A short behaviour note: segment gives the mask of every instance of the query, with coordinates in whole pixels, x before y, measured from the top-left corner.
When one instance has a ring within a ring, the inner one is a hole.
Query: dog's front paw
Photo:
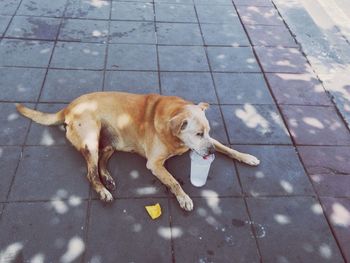
[[[102,188],[98,193],[100,197],[100,200],[107,202],[109,202],[113,201],[113,197],[112,195],[107,189],[103,188]]]
[[[240,161],[252,166],[256,166],[260,164],[260,160],[256,158],[256,157],[249,154],[244,154]]]
[[[109,176],[101,176],[102,182],[105,187],[109,190],[111,191],[115,190],[116,186],[116,184],[113,178]]]
[[[179,203],[181,208],[187,211],[189,211],[193,210],[193,202],[189,196],[185,194],[186,195],[182,195],[176,196],[176,197]]]

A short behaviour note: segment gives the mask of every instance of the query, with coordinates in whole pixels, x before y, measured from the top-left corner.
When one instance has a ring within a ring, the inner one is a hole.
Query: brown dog
[[[169,188],[176,197],[181,207],[189,211],[193,209],[193,202],[170,173],[165,169],[164,164],[167,159],[175,155],[180,155],[191,149],[204,157],[216,150],[249,165],[259,165],[259,160],[251,155],[238,152],[225,146],[209,136],[210,127],[204,112],[210,106],[206,103],[193,104],[178,97],[163,96],[154,94],[144,95],[116,92],[97,92],[84,95],[76,99],[65,108],[58,112],[53,114],[44,113],[30,109],[18,104],[17,109],[20,113],[38,123],[45,125],[55,125],[64,124],[66,128],[66,137],[85,158],[88,170],[87,177],[102,201],[112,201],[113,198],[109,190],[115,189],[115,182],[107,170],[107,163],[112,154],[117,151],[135,152],[147,158],[147,166],[158,179]]]

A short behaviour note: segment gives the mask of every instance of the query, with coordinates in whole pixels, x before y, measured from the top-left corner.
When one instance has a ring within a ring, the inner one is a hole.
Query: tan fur
[[[182,154],[191,148],[202,155],[206,155],[215,147],[218,151],[251,165],[257,165],[260,161],[253,156],[237,152],[223,145],[209,136],[210,127],[204,113],[209,106],[206,102],[197,105],[177,97],[161,96],[156,94],[142,95],[118,92],[97,92],[84,95],[71,102],[67,107],[54,114],[44,113],[27,108],[21,105],[16,105],[19,112],[34,121],[44,125],[56,125],[66,123],[66,136],[76,149],[81,152],[87,163],[88,172],[86,176],[102,200],[107,201],[114,200],[109,190],[115,189],[115,182],[106,169],[107,163],[114,151],[135,152],[147,158],[147,166],[158,179],[169,188],[176,197],[181,207],[189,211],[193,209],[193,202],[183,190],[180,185],[164,166],[165,161],[172,156]]]

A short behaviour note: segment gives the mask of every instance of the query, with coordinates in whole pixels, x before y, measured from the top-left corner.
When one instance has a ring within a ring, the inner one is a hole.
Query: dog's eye
[[[200,132],[195,135],[198,135],[196,136],[203,137],[204,133],[202,132]]]

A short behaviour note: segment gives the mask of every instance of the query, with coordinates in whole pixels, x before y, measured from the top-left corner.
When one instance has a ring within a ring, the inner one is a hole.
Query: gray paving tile
[[[164,197],[168,197],[168,192],[166,188],[146,167],[146,159],[134,153],[130,153],[116,152],[113,156],[109,162],[109,169],[111,176],[115,179],[116,185],[116,190],[111,193],[118,199],[118,197],[125,198],[129,198]],[[97,194],[93,193],[94,198],[97,198]],[[120,202],[117,199],[116,202]]]
[[[10,195],[9,200],[47,200],[63,198],[88,198],[89,194],[89,184],[86,175],[86,165],[81,154],[71,147],[57,146],[43,147],[45,146],[28,146],[24,148],[23,157],[20,163]]]
[[[219,45],[242,46],[249,46],[249,41],[241,25],[238,20],[237,23],[223,24],[201,24],[201,28],[203,33],[204,39],[206,45]]]
[[[56,45],[50,66],[55,68],[78,69],[103,69],[104,65],[105,58],[106,44],[89,43],[59,42]]]
[[[209,109],[207,109],[205,113],[209,122],[211,128],[210,133],[211,136],[216,139],[220,141],[221,143],[228,144],[228,140],[224,123],[219,106],[215,105],[210,105]]]
[[[65,132],[63,126],[44,126],[36,123],[32,123],[29,132],[26,142],[27,145],[40,145],[44,146],[61,145],[70,145],[69,141],[65,138]],[[62,109],[68,105],[64,104],[55,104],[52,103],[48,104],[39,104],[37,108],[40,111],[48,113],[54,113]]]
[[[193,5],[170,4],[164,3],[156,3],[155,5],[156,19],[157,21],[174,22],[197,22],[196,13]]]
[[[350,133],[337,113],[335,108],[331,107],[313,106],[301,106],[283,105],[281,108],[289,129],[296,143],[296,144],[311,145],[350,145]]]
[[[153,5],[152,3],[148,3],[126,2],[115,2],[115,0],[112,4],[112,11],[111,15],[112,19],[123,20],[148,20],[153,21],[154,19],[154,14]],[[147,2],[151,2],[153,1],[149,1]]]
[[[240,24],[239,19],[233,5],[229,6],[213,5],[207,6],[209,5],[196,5],[197,15],[198,13],[198,18],[200,23],[231,23]]]
[[[14,104],[12,103],[0,103],[0,110],[1,114],[0,117],[0,121],[2,125],[0,131],[0,145],[22,145],[24,142],[26,133],[30,123],[28,119],[24,117],[19,115]],[[27,105],[28,106],[33,107],[32,103]]]
[[[306,259],[311,262],[343,262],[342,257],[324,216],[320,205],[315,199],[308,197],[290,197],[286,198],[275,198],[253,199],[248,199],[248,206],[257,231],[259,236],[258,240],[263,262],[297,262],[301,259]]]
[[[169,3],[176,4],[174,3],[181,4],[186,4],[193,5],[193,0],[154,0],[155,3]],[[148,0],[138,0],[141,1],[150,1]]]
[[[194,0],[194,3],[197,5],[223,5],[232,6],[232,1],[230,0]]]
[[[147,44],[156,44],[155,27],[153,22],[146,22],[124,21],[112,21],[110,27],[110,43],[124,43]]]
[[[110,44],[108,50],[107,69],[131,70],[157,70],[158,66],[157,65],[157,56],[156,47],[153,45],[136,45],[114,44]]]
[[[0,146],[0,172],[2,176],[0,187],[0,201],[6,201],[6,197],[9,190],[12,179],[15,173],[16,168],[20,158],[21,151],[21,147],[5,146]],[[0,209],[1,211],[1,206]]]
[[[109,91],[118,91],[144,94],[151,93],[160,93],[159,87],[158,74],[155,72],[148,72],[126,71],[107,71],[105,78],[105,86],[104,90]]]
[[[42,262],[44,261],[55,262],[59,261],[64,262],[75,262],[80,261],[85,245],[83,240],[84,236],[84,225],[87,206],[86,202],[78,203],[75,201],[71,202],[54,201],[45,203],[13,203],[6,206],[0,226],[2,237],[0,241],[0,246],[3,250],[2,259],[6,262],[28,262],[33,261]],[[32,241],[35,237],[35,242]]]
[[[85,20],[73,19],[66,19],[63,23],[60,31],[58,39],[61,40],[69,40],[87,42],[103,42],[107,41],[108,31],[108,21],[89,20],[83,19]]]
[[[233,257],[235,262],[259,262],[255,241],[252,235],[245,206],[243,200],[238,198],[226,198],[222,199],[209,197],[204,199],[194,199],[195,210],[189,213],[181,210],[173,198],[171,205],[172,221],[172,228],[175,260],[179,262],[232,262]]]
[[[238,6],[242,5],[245,6],[268,6],[273,7],[273,5],[271,1],[269,0],[233,0],[234,4]]]
[[[16,10],[20,4],[21,0],[3,0],[1,1],[0,2],[0,14],[3,15],[13,15],[16,11]]]
[[[65,7],[67,0],[56,0],[52,2],[50,0],[50,2],[43,0],[23,0],[17,12],[17,14],[22,15],[43,16],[58,17],[62,17],[64,12]]]
[[[45,67],[48,65],[54,43],[52,42],[36,41],[7,39],[3,39],[0,44],[0,66],[22,66]]]
[[[51,69],[48,72],[47,76],[41,96],[39,101],[62,102],[69,102],[78,97],[84,94],[92,92],[101,91],[102,89],[103,76],[103,72],[98,71],[78,70],[55,70]],[[61,92],[56,92],[59,90]]]
[[[278,104],[287,104],[310,105],[333,105],[329,97],[326,93],[321,83],[314,74],[294,74],[272,73],[267,73],[266,76],[267,79],[273,92]]]
[[[254,46],[273,46],[294,47],[298,47],[298,45],[293,38],[288,30],[285,26],[273,26],[253,25],[247,25],[246,28],[252,42]]]
[[[0,96],[0,100],[9,101],[36,101],[39,95],[45,75],[46,71],[45,69],[25,68],[0,68],[0,89],[1,91]]]
[[[90,223],[86,259],[89,262],[114,262],[116,259],[121,262],[171,262],[171,243],[170,239],[171,235],[169,223],[169,216],[167,200],[161,199],[137,199],[133,200],[119,200],[107,206],[103,206],[100,202],[92,202]],[[163,213],[161,217],[154,221],[149,217],[144,206],[160,202]],[[107,238],[109,242],[101,242],[101,236]]]
[[[312,188],[312,186],[306,174],[294,148],[290,146],[234,146],[233,148],[239,151],[251,154],[257,157],[261,162],[258,167],[253,167],[237,162],[238,171],[244,192],[249,195],[255,196],[268,195],[310,195],[315,194]]]
[[[200,102],[217,103],[217,99],[214,88],[212,79],[210,73],[186,73],[166,72],[162,72],[161,76],[162,94],[164,95],[179,96],[191,101],[199,103]]]
[[[248,73],[214,73],[213,75],[220,103],[227,104],[242,104],[246,103],[257,104],[274,104],[274,103],[262,74]]]
[[[265,72],[291,73],[312,73],[312,70],[306,59],[298,49],[294,48],[260,47],[256,47],[255,50],[261,64]]]
[[[83,18],[98,19],[109,19],[110,12],[111,6],[111,1],[96,0],[92,1],[84,1],[68,0],[67,7],[65,14],[65,17]]]
[[[0,15],[0,37],[2,37],[11,19],[11,16],[6,16]]]
[[[15,16],[11,23],[11,24],[6,34],[6,37],[17,37],[29,39],[55,40],[57,35],[58,30],[60,23],[60,18],[45,18],[35,17]]]
[[[222,106],[223,113],[225,122],[228,130],[230,141],[231,143],[262,144],[292,144],[286,128],[277,109],[274,105],[261,105],[243,104],[245,105]]]
[[[185,46],[159,46],[158,48],[159,56],[160,70],[165,71],[208,71],[209,69],[206,56],[205,51],[203,47]]]
[[[238,72],[261,72],[258,64],[250,47],[207,47],[208,54],[211,65],[213,71]]]
[[[244,24],[249,25],[253,24],[254,25],[279,25],[284,26],[282,18],[279,15],[275,7],[271,7],[249,6],[238,6],[237,9]]]
[[[332,226],[332,228],[343,252],[346,261],[350,261],[350,227],[347,220],[343,219],[348,217],[350,209],[350,199],[330,198],[321,198],[321,202],[325,210],[325,212]]]
[[[202,45],[203,43],[199,27],[197,24],[175,23],[157,23],[157,34],[158,44],[181,45]]]
[[[171,174],[174,176],[181,185],[184,191],[191,197],[208,197],[231,196],[241,196],[241,189],[237,177],[233,160],[218,153],[216,154],[215,159],[212,164],[210,168],[209,173],[206,184],[202,187],[196,187],[191,184],[190,179],[191,162],[190,157],[188,153],[178,156],[172,158],[167,161],[166,166]]]
[[[349,189],[350,181],[350,176],[345,174],[336,174],[332,175],[328,174],[313,174],[315,175],[310,175],[311,179],[316,190],[319,196],[328,197],[345,197],[349,198],[350,196],[350,187]]]

